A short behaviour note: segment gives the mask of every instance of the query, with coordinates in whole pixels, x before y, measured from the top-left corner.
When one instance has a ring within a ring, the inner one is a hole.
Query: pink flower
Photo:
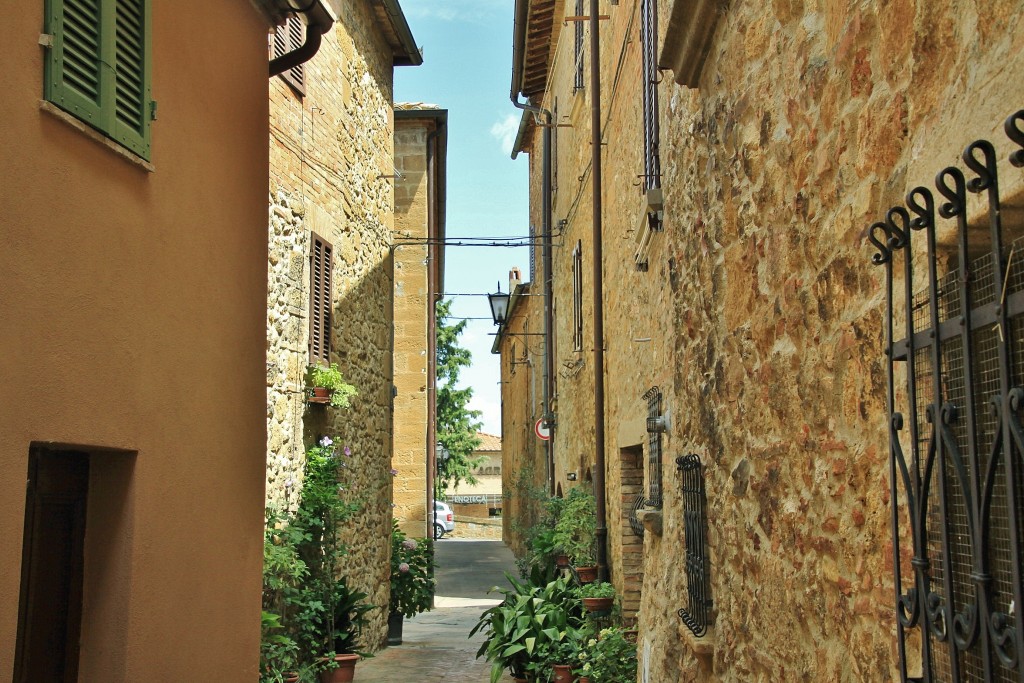
[[[398,470],[393,468],[389,471],[392,476],[396,476],[398,474]]]
[[[410,567],[408,563],[403,562],[398,565],[398,569],[400,573],[408,573],[410,569]]]
[[[415,550],[418,546],[417,542],[412,539],[407,539],[402,542],[403,547],[408,550]]]
[[[343,452],[345,456],[350,456],[351,454],[351,449],[347,446],[343,447]]]

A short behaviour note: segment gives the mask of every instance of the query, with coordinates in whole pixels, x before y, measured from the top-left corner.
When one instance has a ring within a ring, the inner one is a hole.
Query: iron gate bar
[[[974,332],[999,322],[1001,317],[999,312],[1002,307],[1008,317],[1016,317],[1024,313],[1024,290],[1006,294],[1005,305],[1001,307],[996,301],[974,309],[970,317],[970,325],[968,326],[966,316],[961,316],[943,321],[938,326],[939,332],[937,336],[930,330],[917,331],[913,337],[913,344],[916,349],[931,345],[931,340],[937,337],[939,342],[949,341],[962,334],[965,326]],[[894,344],[893,359],[903,361],[907,360],[908,340],[904,338]],[[1024,267],[1024,253],[1015,253],[1014,262],[1019,257],[1023,262],[1017,267]],[[915,188],[920,191],[925,188]]]
[[[709,581],[709,562],[705,538],[707,522],[706,515],[706,496],[702,464],[699,457],[695,454],[676,457],[677,468],[682,476],[684,527],[688,606],[677,610],[678,616],[697,638],[704,636],[709,626],[713,601],[710,596]]]
[[[1018,469],[1024,467],[1023,387],[1013,384],[1014,360],[1010,322],[1024,319],[1024,291],[1008,292],[1016,243],[1004,261],[996,151],[991,143],[982,139],[967,146],[961,159],[974,175],[969,179],[956,167],[945,168],[936,176],[935,186],[945,200],[936,213],[956,222],[958,253],[957,290],[960,314],[948,308],[953,289],[941,289],[937,269],[935,198],[929,189],[917,186],[906,195],[906,208],[896,205],[868,229],[868,239],[878,250],[871,261],[885,266],[887,379],[887,409],[889,413],[891,520],[893,538],[894,584],[901,681],[908,679],[907,630],[921,628],[922,680],[1005,680],[1011,669],[1016,680],[1024,681],[1019,655],[1024,651],[1021,514],[1019,503],[1024,482]],[[988,194],[989,239],[987,255],[969,263],[967,192]],[[911,241],[913,233],[923,230],[927,236],[928,328],[915,331],[915,314],[924,304],[915,304]],[[903,251],[904,340],[894,342],[893,256]],[[910,443],[909,464],[900,439],[906,421],[896,405],[896,362],[904,362]],[[1024,167],[1024,112],[1011,114],[1003,126],[1008,138],[1022,148],[1008,155],[1013,166]],[[910,528],[912,584],[904,593],[905,568],[901,560],[901,514],[904,507]],[[927,360],[932,367],[921,367],[921,379],[930,374],[931,402],[919,404],[918,364]],[[938,489],[940,519],[934,519],[929,506],[933,485]],[[922,453],[920,406],[929,425],[926,452]],[[940,296],[947,304],[948,321],[940,318]],[[941,594],[934,591],[934,572],[941,572]],[[983,400],[989,420],[981,421],[977,412]],[[994,300],[972,305],[974,295],[983,300],[988,293]],[[937,553],[929,546],[934,540],[942,543]],[[1024,349],[1018,349],[1017,361],[1024,364]],[[931,565],[933,551],[940,562],[936,568]],[[982,352],[975,354],[975,335]],[[956,371],[962,358],[962,376]]]

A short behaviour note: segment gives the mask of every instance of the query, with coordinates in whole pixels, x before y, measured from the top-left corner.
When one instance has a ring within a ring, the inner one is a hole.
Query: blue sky
[[[431,102],[449,110],[447,193],[447,238],[528,235],[527,157],[510,160],[511,148],[521,114],[509,101],[514,2],[510,0],[400,0],[416,41],[424,50],[424,65],[395,69],[395,102]],[[470,320],[460,342],[473,353],[474,366],[464,371],[462,385],[473,387],[474,397],[471,407],[482,411],[483,431],[500,435],[500,397],[498,357],[490,354],[494,328],[486,297],[455,297],[454,315],[489,318],[485,320]],[[527,278],[529,249],[451,247],[446,248],[445,291],[455,293],[493,293],[499,281],[506,292],[509,269],[517,265]]]

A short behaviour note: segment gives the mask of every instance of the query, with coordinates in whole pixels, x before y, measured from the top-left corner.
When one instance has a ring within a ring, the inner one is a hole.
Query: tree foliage
[[[436,408],[437,440],[448,452],[447,460],[439,459],[439,480],[443,489],[458,485],[462,480],[472,484],[477,482],[471,471],[485,461],[483,457],[473,458],[472,454],[482,442],[476,435],[483,425],[478,420],[482,412],[467,408],[473,394],[472,388],[460,388],[458,384],[461,370],[471,364],[472,358],[470,351],[458,345],[458,339],[466,325],[465,319],[451,325],[448,320],[452,301],[437,302],[437,385]]]

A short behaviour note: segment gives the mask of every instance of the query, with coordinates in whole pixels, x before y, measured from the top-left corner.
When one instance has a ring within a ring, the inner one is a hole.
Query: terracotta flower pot
[[[322,387],[312,387],[312,395],[307,398],[307,401],[312,404],[325,405],[330,403],[333,391]]]
[[[556,566],[561,569],[569,566],[569,559],[567,555],[563,554],[556,555]]]
[[[334,661],[338,664],[338,668],[320,672],[320,679],[321,683],[349,683],[353,681],[354,677],[354,668],[360,656],[352,654],[342,654],[334,656]]]
[[[591,683],[590,677],[582,676],[578,679],[578,683]]]
[[[299,679],[299,674],[294,672],[286,672],[282,675],[284,675],[284,683],[298,683]]]
[[[614,598],[594,598],[583,598],[584,608],[589,612],[602,612],[610,610],[614,603]]]
[[[575,568],[577,577],[580,583],[590,583],[596,580],[597,576],[597,566],[581,566]]]
[[[554,673],[553,683],[573,683],[573,678],[570,665],[553,665],[553,675]]]

